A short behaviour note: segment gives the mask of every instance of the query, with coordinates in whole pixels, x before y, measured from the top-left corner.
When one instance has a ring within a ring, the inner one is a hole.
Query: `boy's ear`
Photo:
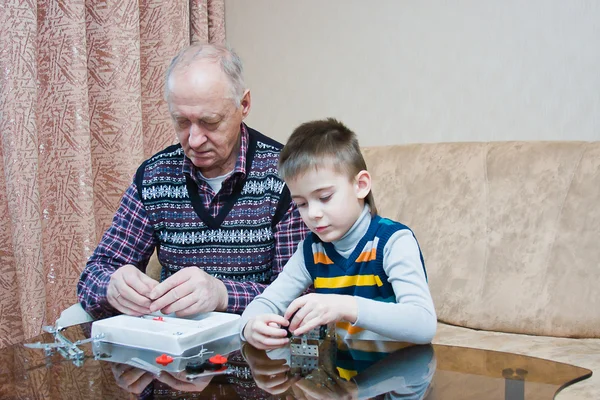
[[[356,186],[357,198],[361,199],[365,199],[369,193],[371,189],[371,177],[368,171],[362,170],[356,175],[355,182]]]

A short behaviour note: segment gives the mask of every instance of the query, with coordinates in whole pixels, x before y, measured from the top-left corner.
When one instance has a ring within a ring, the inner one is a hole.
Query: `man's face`
[[[358,187],[357,183],[350,180],[347,176],[336,171],[330,166],[324,165],[316,169],[312,169],[297,177],[286,182],[289,188],[293,200],[296,204],[303,220],[309,229],[317,235],[323,242],[330,242],[338,240],[344,236],[357,220],[363,209],[365,192]]]
[[[199,61],[181,69],[173,71],[169,84],[169,106],[177,135],[186,155],[205,177],[210,178],[223,175],[233,170],[238,154],[241,122],[248,115],[250,108],[250,95],[248,91],[244,94],[239,108],[232,97],[230,82],[217,63],[205,61]]]

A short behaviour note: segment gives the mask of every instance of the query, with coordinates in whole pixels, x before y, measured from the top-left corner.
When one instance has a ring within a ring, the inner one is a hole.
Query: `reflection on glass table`
[[[79,347],[84,354],[78,362],[67,360],[55,351],[49,356],[40,348],[27,348],[21,343],[3,349],[0,353],[0,399],[58,399],[71,398],[96,399],[151,398],[155,399],[194,398],[273,398],[289,399],[333,398],[359,399],[367,398],[436,399],[549,400],[562,388],[590,376],[589,370],[565,364],[516,354],[440,345],[414,346],[393,342],[318,340],[310,352],[302,352],[302,341],[268,353],[241,344],[237,335],[232,335],[218,346],[205,344],[204,351],[196,349],[163,365],[156,362],[160,355],[104,344],[94,349],[93,343],[83,343]],[[66,339],[73,342],[90,338],[90,323],[65,328],[62,332]],[[206,360],[217,353],[227,357],[225,370],[206,368]],[[50,333],[26,341],[46,343],[55,340]]]
[[[299,347],[288,346],[267,352],[255,348],[247,344],[243,344],[242,351],[250,367],[257,385],[268,393],[275,395],[286,394],[299,399],[363,399],[374,398],[384,394],[383,398],[422,399],[426,397],[434,374],[436,365],[434,348],[430,345],[417,346],[394,342],[352,341],[341,341],[333,338],[318,341],[317,350],[302,351],[298,348],[307,345],[301,343]]]

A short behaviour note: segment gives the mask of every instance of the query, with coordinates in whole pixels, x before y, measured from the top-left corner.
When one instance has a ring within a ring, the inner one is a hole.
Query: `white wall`
[[[300,122],[329,116],[338,117],[358,134],[362,145],[372,145],[414,142],[526,140],[600,140],[600,0],[471,0],[439,1],[379,0],[226,0],[226,33],[229,44],[239,53],[245,64],[246,78],[253,95],[253,105],[248,124],[283,142]]]

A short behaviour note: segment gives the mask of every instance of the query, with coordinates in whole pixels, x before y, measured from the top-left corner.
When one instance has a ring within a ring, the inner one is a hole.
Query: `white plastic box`
[[[96,337],[103,335],[98,341],[144,349],[175,355],[182,355],[186,350],[239,332],[239,324],[240,316],[236,314],[212,312],[200,314],[189,318],[178,318],[171,316],[165,316],[159,313],[137,317],[125,315],[121,315],[93,322],[91,336]]]

